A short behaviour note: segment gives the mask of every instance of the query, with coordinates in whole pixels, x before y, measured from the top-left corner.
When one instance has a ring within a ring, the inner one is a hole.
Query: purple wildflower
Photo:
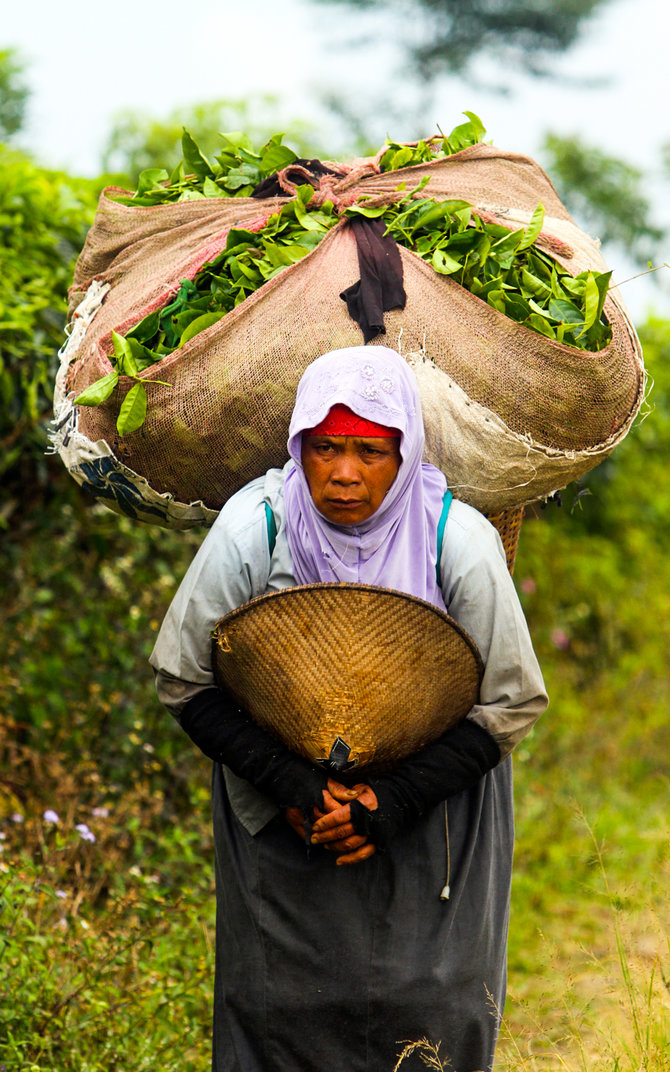
[[[76,825],[75,829],[77,830],[83,840],[91,842],[95,842],[96,840],[95,834],[89,829],[88,825],[84,823],[81,823]]]
[[[59,824],[59,816],[55,811],[51,809],[47,809],[43,814],[43,818],[46,823],[53,824]]]

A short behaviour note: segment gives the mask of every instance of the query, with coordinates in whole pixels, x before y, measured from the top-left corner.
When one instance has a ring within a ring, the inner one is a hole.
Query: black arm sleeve
[[[300,808],[307,819],[311,819],[313,807],[323,808],[323,791],[327,785],[327,775],[290,750],[254,722],[247,713],[240,709],[232,697],[215,686],[198,692],[186,705],[181,714],[181,727],[205,755],[216,762],[223,763],[235,774],[249,781],[253,786],[266,795],[280,808],[292,806]]]
[[[364,834],[380,847],[385,847],[397,831],[415,821],[432,806],[472,786],[499,762],[501,754],[497,744],[489,733],[470,720],[464,720],[455,727],[447,731],[436,740],[399,764],[391,774],[369,779],[369,784],[377,796],[378,809],[370,812],[356,800],[351,805],[352,822],[357,833]]]

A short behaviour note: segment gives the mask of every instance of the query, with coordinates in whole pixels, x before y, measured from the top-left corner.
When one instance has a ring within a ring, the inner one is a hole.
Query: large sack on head
[[[74,477],[111,505],[141,519],[176,526],[210,521],[226,499],[253,477],[286,460],[286,436],[298,381],[307,364],[324,351],[361,343],[360,331],[339,295],[359,278],[356,244],[344,217],[311,254],[277,275],[227,315],[141,375],[146,380],[158,378],[170,386],[151,385],[148,417],[140,431],[119,437],[115,422],[121,400],[133,382],[122,383],[108,402],[96,409],[72,406],[72,398],[110,370],[111,330],[124,334],[144,316],[169,302],[183,278],[191,278],[224,248],[230,226],[258,229],[287,199],[209,199],[135,209],[113,202],[106,191],[77,267],[73,289],[74,329],[63,358],[56,394],[56,446]],[[491,515],[542,498],[591,469],[626,435],[645,394],[640,345],[615,289],[609,293],[603,310],[612,327],[612,342],[597,354],[557,343],[515,323],[401,247],[407,305],[385,315],[386,334],[374,341],[398,348],[416,369],[424,407],[428,459],[443,469],[455,495]],[[402,181],[409,190],[425,175],[431,178],[423,196],[468,200],[480,214],[512,228],[528,222],[539,201],[546,207],[545,225],[537,243],[572,274],[605,268],[597,243],[579,230],[561,203],[545,173],[529,158],[479,145],[442,160],[380,175],[373,164],[338,182],[331,175],[321,182],[336,204],[347,205],[361,195],[391,194]]]

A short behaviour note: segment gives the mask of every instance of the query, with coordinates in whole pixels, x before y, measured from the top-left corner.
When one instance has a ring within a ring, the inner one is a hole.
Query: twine
[[[381,173],[377,162],[359,161],[350,166],[338,166],[339,174],[328,174],[320,176],[316,185],[316,176],[304,166],[293,164],[277,172],[277,180],[282,190],[290,197],[296,197],[300,177],[313,187],[314,193],[309,205],[317,208],[328,202],[332,202],[335,212],[339,214],[359,200],[360,192],[356,188],[363,179]],[[372,208],[395,203],[406,197],[406,191],[390,191],[373,195],[365,199],[365,205]],[[326,162],[326,166],[333,166]]]

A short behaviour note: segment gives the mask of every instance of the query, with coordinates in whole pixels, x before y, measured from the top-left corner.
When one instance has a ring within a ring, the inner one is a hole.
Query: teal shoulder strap
[[[440,566],[444,533],[448,515],[452,499],[452,493],[447,489],[443,498],[443,505],[437,529],[437,548],[436,575],[437,583],[441,588],[441,573]]]
[[[275,518],[272,510],[269,504],[266,502],[264,503],[265,509],[266,521],[268,542],[270,557],[271,559],[273,553],[276,541],[277,531]]]

